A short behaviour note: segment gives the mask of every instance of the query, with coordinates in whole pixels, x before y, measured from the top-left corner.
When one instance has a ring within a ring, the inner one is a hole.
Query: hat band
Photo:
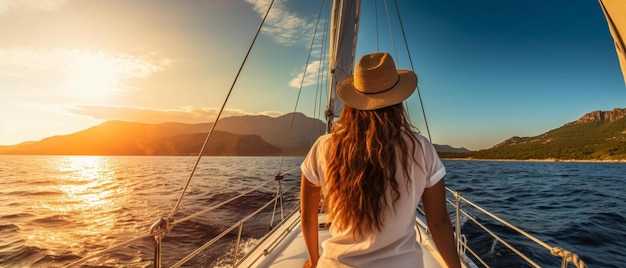
[[[360,93],[370,95],[375,94],[379,94],[388,91],[392,89],[398,84],[400,80],[400,76],[398,75],[395,83],[388,88],[381,91],[373,92],[364,92],[359,89],[355,87],[356,90]]]

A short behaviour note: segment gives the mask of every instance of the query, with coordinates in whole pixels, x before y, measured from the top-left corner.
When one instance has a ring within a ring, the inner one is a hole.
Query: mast
[[[622,0],[599,0],[602,9],[605,16],[612,36],[614,40],[617,54],[626,86],[626,1]]]
[[[330,31],[329,60],[328,64],[329,68],[329,98],[325,114],[327,123],[327,128],[326,132],[329,133],[334,119],[339,116],[343,107],[343,102],[337,97],[335,89],[337,83],[346,77],[352,75],[356,48],[361,1],[359,0],[334,0],[333,4]]]

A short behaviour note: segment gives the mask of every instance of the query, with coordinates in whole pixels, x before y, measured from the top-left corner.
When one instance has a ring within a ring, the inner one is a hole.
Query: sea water
[[[114,267],[151,267],[154,249],[152,237],[145,237],[152,222],[172,212],[196,161],[195,157],[39,156],[0,156],[0,267],[58,267],[137,237],[144,237],[111,252],[93,257],[86,262],[85,266]],[[449,188],[551,245],[575,252],[591,267],[623,267],[626,263],[623,251],[626,247],[626,163],[566,163],[478,161],[443,161],[447,169],[446,183]],[[295,173],[285,175],[281,183],[282,190],[286,192],[285,202],[296,201],[299,182],[298,167],[303,157],[284,158],[274,157],[203,157],[175,215],[180,219],[235,196],[267,180],[272,180],[277,173],[295,169]],[[176,225],[163,240],[163,266],[171,265],[274,197],[279,182],[272,182],[243,199]],[[485,235],[470,221],[464,218],[462,230],[470,241],[470,246],[484,256],[493,267],[528,267],[495,240]],[[238,233],[235,229],[219,242],[193,259],[189,265],[196,267],[226,266],[232,262],[232,249]],[[546,267],[559,267],[561,262],[545,250],[506,230],[496,223],[479,216],[479,220],[504,237],[511,239],[520,250]],[[272,216],[281,217],[271,206],[259,215],[259,219],[246,223],[243,235],[244,248],[252,244],[269,229]]]
[[[626,256],[623,252],[626,247],[626,163],[529,162],[483,161],[443,161],[448,171],[447,186],[475,203],[552,246],[557,246],[577,254],[590,267],[626,267]],[[500,243],[485,235],[476,225],[469,221],[464,221],[463,231],[472,247],[497,267],[530,267],[517,258]],[[548,250],[509,230],[483,216],[478,216],[479,221],[503,237],[507,238],[526,255],[535,260],[543,267],[560,267],[561,259],[553,257]],[[469,206],[461,206],[469,210]]]

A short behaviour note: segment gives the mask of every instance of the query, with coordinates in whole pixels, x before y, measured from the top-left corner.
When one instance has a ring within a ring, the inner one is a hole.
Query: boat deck
[[[238,267],[264,267],[285,268],[302,267],[308,257],[308,253],[305,245],[299,222],[300,217],[299,213],[295,213],[266,240],[259,245],[258,254],[253,254],[244,260]],[[416,239],[422,247],[424,265],[419,267],[446,267],[437,250],[432,240],[427,234],[422,222],[417,218],[418,224],[416,224],[417,232]],[[319,234],[320,243],[331,236],[327,229],[320,229]],[[284,241],[276,243],[281,237],[284,237]],[[323,222],[323,216],[320,216],[320,222]]]

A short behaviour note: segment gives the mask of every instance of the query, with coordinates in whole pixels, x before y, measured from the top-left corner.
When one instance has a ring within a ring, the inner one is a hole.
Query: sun
[[[121,81],[124,77],[123,71],[116,59],[102,53],[82,52],[78,52],[71,56],[71,60],[67,64],[67,87],[72,97],[84,100],[97,100],[108,97],[114,93],[121,90]]]

